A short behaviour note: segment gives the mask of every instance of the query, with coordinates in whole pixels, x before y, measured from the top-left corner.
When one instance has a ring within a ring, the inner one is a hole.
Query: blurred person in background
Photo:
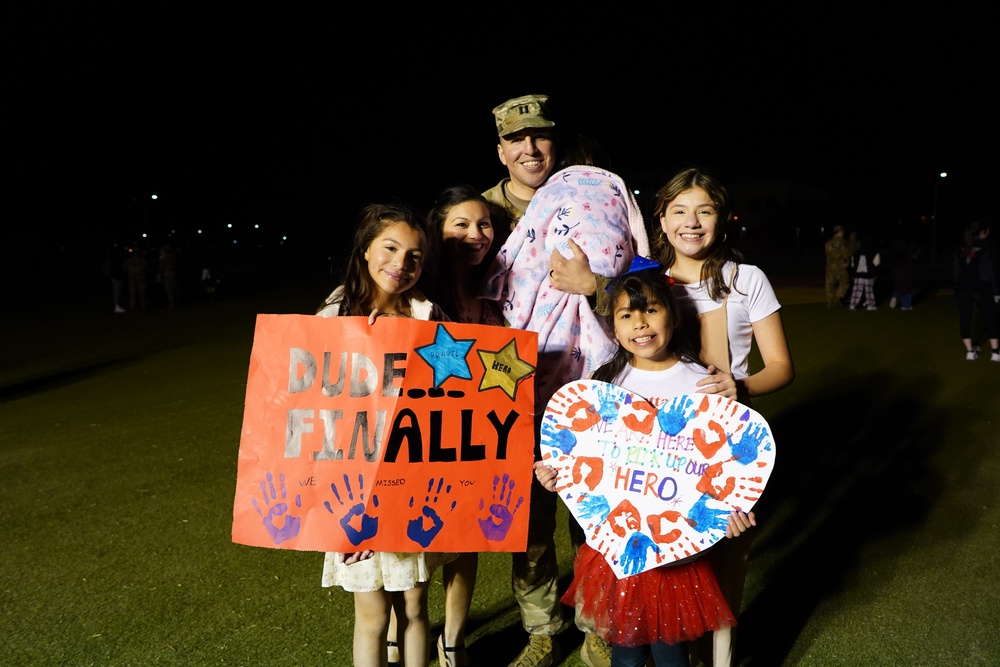
[[[148,310],[148,278],[147,274],[149,267],[143,249],[139,246],[128,247],[128,253],[122,264],[126,276],[129,296],[129,310],[132,312]]]
[[[853,281],[853,285],[849,305],[849,310],[856,310],[863,296],[865,300],[864,304],[867,310],[877,310],[877,303],[874,291],[874,287],[881,261],[880,255],[871,236],[866,234],[861,240],[851,257],[850,264]]]
[[[171,244],[164,244],[160,249],[158,264],[158,273],[166,301],[167,307],[173,309],[176,305],[179,297],[178,276],[177,272],[178,266],[178,259]]]
[[[852,252],[844,237],[845,231],[842,226],[836,225],[833,229],[833,236],[826,242],[824,247],[826,260],[825,269],[825,289],[828,308],[839,308],[843,306],[843,300],[847,292],[849,281],[848,269]]]
[[[899,306],[901,310],[906,311],[912,310],[912,305],[916,268],[916,262],[918,254],[918,246],[909,233],[903,232],[896,239],[893,246],[892,270],[893,276],[893,290],[889,304],[890,309]]]
[[[122,305],[122,294],[124,286],[125,274],[124,265],[124,256],[121,248],[116,243],[107,252],[101,267],[102,275],[109,280],[112,288],[113,312],[117,314],[128,312]]]
[[[998,345],[998,324],[996,304],[1000,302],[1000,293],[998,289],[996,249],[989,237],[991,225],[975,220],[964,229],[960,245],[954,254],[953,267],[954,291],[959,310],[959,330],[966,352],[966,360],[973,361],[978,358],[979,346],[975,344],[973,336],[974,309],[978,306],[980,320],[988,338],[991,349],[991,361],[1000,362],[1000,349]]]

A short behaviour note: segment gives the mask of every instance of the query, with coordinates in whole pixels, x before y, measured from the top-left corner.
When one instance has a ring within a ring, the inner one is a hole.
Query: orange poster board
[[[380,317],[372,326],[365,318],[261,314],[257,318],[250,361],[238,464],[232,540],[247,545],[309,551],[521,551],[526,548],[528,513],[534,455],[534,374],[537,357],[537,334],[503,327]]]

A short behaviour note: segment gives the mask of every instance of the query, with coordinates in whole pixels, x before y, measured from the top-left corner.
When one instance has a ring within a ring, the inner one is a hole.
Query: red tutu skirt
[[[652,644],[660,641],[670,644],[693,640],[711,631],[736,625],[736,621],[720,590],[708,559],[702,558],[674,565],[661,566],[619,580],[601,554],[586,544],[578,550],[574,565],[575,578],[561,600],[565,604],[575,607],[577,620],[611,644],[629,647]]]

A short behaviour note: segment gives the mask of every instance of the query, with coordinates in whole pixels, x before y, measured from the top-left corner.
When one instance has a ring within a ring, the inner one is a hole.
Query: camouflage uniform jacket
[[[852,253],[850,248],[845,240],[841,237],[835,236],[826,242],[825,249],[827,268],[838,270],[847,268],[850,264]]]
[[[504,234],[513,230],[515,226],[524,214],[524,209],[519,208],[517,204],[507,197],[505,186],[512,179],[508,178],[502,179],[497,185],[481,194],[493,205],[491,214],[495,226],[503,230]],[[502,222],[508,222],[507,228],[503,229]]]

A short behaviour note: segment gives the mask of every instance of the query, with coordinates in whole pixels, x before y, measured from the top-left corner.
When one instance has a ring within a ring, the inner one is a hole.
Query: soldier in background
[[[123,263],[123,268],[126,274],[129,297],[129,310],[132,312],[148,310],[148,281],[147,276],[148,264],[142,249],[136,246],[128,248],[128,254]]]
[[[851,259],[852,251],[844,237],[845,229],[838,224],[834,228],[834,236],[825,243],[825,289],[828,308],[841,308],[849,285],[848,269]]]
[[[166,244],[161,247],[158,263],[158,267],[160,280],[166,301],[167,307],[173,309],[177,304],[179,294],[178,277],[177,272],[178,266],[178,260],[173,248],[170,244]]]

